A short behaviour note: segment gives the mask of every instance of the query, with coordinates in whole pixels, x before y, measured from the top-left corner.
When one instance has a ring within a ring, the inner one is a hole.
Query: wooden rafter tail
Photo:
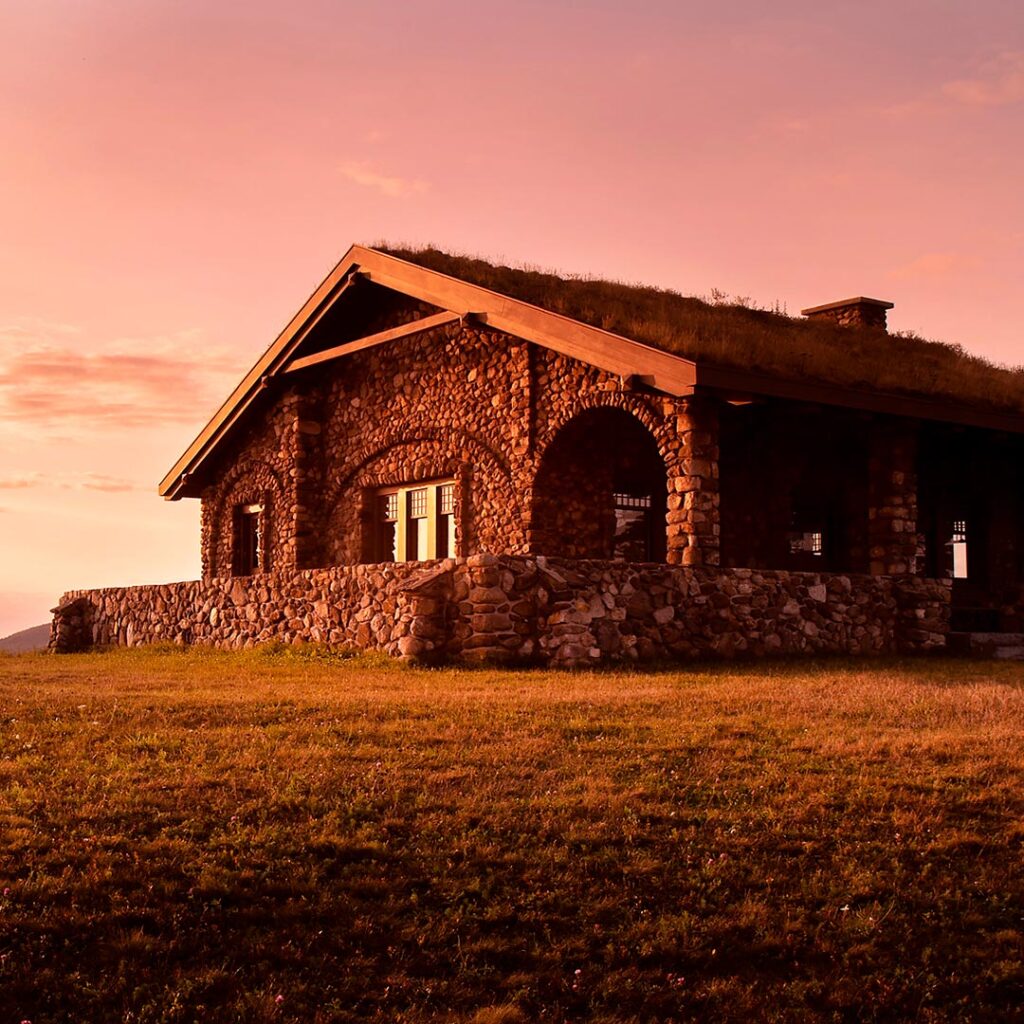
[[[459,313],[444,311],[406,324],[344,343],[311,355],[290,360],[283,368],[283,373],[292,373],[366,349],[405,337],[409,337],[461,321],[462,317]]]

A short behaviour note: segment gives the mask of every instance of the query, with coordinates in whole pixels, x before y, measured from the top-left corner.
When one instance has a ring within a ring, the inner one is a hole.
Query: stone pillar
[[[292,473],[294,484],[294,504],[292,510],[295,545],[295,567],[299,569],[317,567],[323,563],[321,532],[319,528],[321,498],[323,491],[323,421],[322,397],[317,391],[295,394],[292,423],[294,446],[294,459]]]
[[[216,565],[216,549],[217,539],[214,532],[214,514],[216,497],[214,488],[208,487],[202,493],[200,518],[201,578],[206,581],[215,575]]]
[[[918,532],[917,481],[916,465],[918,428],[915,422],[879,419],[873,423],[870,431],[869,452],[868,512],[869,570],[872,575],[916,574],[919,541]]]
[[[667,459],[668,484],[667,541],[667,562],[674,564],[717,566],[719,562],[720,536],[719,511],[719,418],[717,405],[707,397],[695,396],[678,400],[675,404],[675,439],[672,458]]]

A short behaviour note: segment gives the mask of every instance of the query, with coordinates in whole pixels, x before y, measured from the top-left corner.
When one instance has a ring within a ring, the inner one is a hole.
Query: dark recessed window
[[[262,504],[237,505],[234,515],[234,542],[233,575],[247,576],[263,570],[265,566],[264,509]]]
[[[613,498],[615,517],[615,529],[612,554],[612,558],[639,562],[655,560],[654,543],[653,501],[651,495],[636,495],[624,493],[614,493]]]
[[[400,494],[396,491],[379,494],[376,498],[375,549],[375,560],[381,562],[393,562],[398,560],[397,534],[399,519]]]

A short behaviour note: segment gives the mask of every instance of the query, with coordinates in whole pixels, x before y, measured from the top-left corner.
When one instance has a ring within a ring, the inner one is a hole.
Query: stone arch
[[[667,552],[667,512],[670,475],[667,465],[665,440],[659,441],[662,425],[644,406],[606,400],[595,401],[562,422],[543,447],[537,463],[530,499],[529,547],[532,552],[574,558],[622,558],[632,561],[666,561]]]
[[[583,413],[599,409],[616,409],[628,414],[634,418],[647,429],[657,445],[659,453],[667,465],[672,464],[675,435],[667,418],[653,408],[650,400],[643,396],[621,391],[596,391],[580,395],[573,403],[551,419],[536,444],[538,466],[549,446],[567,425]]]
[[[379,487],[450,477],[457,481],[456,550],[460,556],[482,550],[507,550],[516,546],[525,551],[525,534],[511,472],[506,461],[473,436],[460,432],[445,433],[435,430],[423,429],[405,433],[391,432],[372,446],[365,446],[352,454],[348,467],[325,494],[322,518],[323,553],[326,564],[341,564],[370,560],[369,539],[373,496]]]
[[[263,460],[247,459],[232,467],[217,487],[217,494],[211,503],[213,509],[209,524],[206,559],[209,576],[229,576],[232,571],[233,541],[233,509],[239,504],[262,504],[265,510],[263,528],[267,543],[268,567],[272,569],[288,568],[294,560],[294,538],[290,529],[291,510],[286,499],[286,490],[278,473]]]
[[[408,427],[404,429],[392,429],[382,434],[376,441],[357,448],[346,461],[347,466],[330,492],[329,497],[336,498],[349,481],[367,465],[398,446],[446,441],[453,441],[462,447],[465,456],[492,461],[505,476],[511,476],[511,469],[503,456],[468,432],[458,430],[443,432],[430,427]]]

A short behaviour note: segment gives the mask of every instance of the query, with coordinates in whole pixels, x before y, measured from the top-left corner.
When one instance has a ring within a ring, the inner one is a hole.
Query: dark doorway
[[[581,413],[562,428],[543,455],[535,480],[532,510],[531,549],[537,553],[576,558],[593,558],[664,562],[666,555],[667,478],[664,463],[648,430],[632,415],[619,409],[595,409]]]

